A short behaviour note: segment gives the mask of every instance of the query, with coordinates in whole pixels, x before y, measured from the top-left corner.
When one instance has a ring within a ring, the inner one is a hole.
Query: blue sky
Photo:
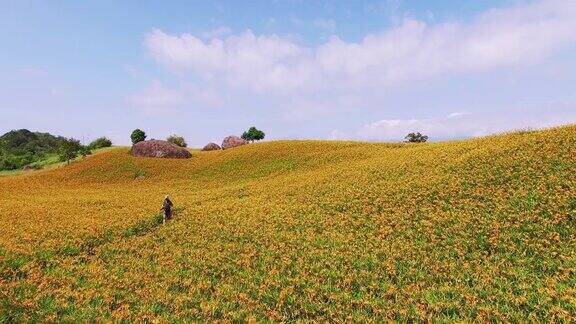
[[[519,128],[537,128],[576,122],[576,0],[502,1],[418,1],[414,0],[350,1],[294,0],[248,1],[19,1],[0,2],[0,132],[21,128],[49,132],[88,141],[98,136],[109,136],[116,144],[128,144],[131,130],[140,127],[157,140],[174,133],[183,135],[192,146],[201,146],[256,125],[265,131],[268,139],[309,138],[398,141],[409,131],[423,131],[436,140],[484,135]]]

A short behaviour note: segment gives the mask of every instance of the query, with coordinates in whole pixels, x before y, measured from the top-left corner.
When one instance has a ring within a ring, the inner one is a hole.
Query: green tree
[[[135,129],[131,134],[131,140],[133,144],[143,141],[146,139],[146,135],[145,132],[139,129]]]
[[[59,147],[58,152],[59,157],[61,162],[67,161],[68,165],[69,164],[71,159],[73,159],[78,156],[83,146],[80,143],[80,141],[72,138],[68,139],[67,139],[61,143]]]
[[[172,143],[181,147],[187,147],[187,144],[184,138],[180,136],[174,134],[174,135],[169,136],[166,140],[171,143]]]
[[[109,139],[105,137],[100,137],[91,142],[88,146],[89,149],[93,150],[101,148],[110,147],[112,146],[112,141]]]
[[[415,133],[411,132],[413,133],[409,133],[405,138],[406,142],[413,143],[422,143],[427,141],[428,140],[428,136],[426,135],[424,135],[418,132]]]
[[[92,154],[92,151],[89,146],[83,146],[79,149],[78,154],[84,157]]]
[[[241,137],[245,140],[250,141],[252,142],[256,140],[256,141],[264,139],[265,135],[264,131],[259,130],[255,127],[250,127],[250,129],[244,132]]]

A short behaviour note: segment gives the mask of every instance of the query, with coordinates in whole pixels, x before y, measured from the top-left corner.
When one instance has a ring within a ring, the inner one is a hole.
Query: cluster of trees
[[[112,141],[105,137],[101,137],[96,139],[87,145],[82,145],[79,140],[72,138],[68,138],[63,142],[61,144],[58,149],[58,155],[60,161],[70,163],[71,160],[79,156],[86,156],[92,154],[92,151],[97,149],[104,148],[112,146]]]
[[[144,141],[147,137],[146,133],[143,130],[139,129],[135,129],[131,134],[131,140],[133,145],[139,142]],[[187,143],[183,137],[175,134],[173,134],[166,138],[166,142],[167,141],[181,147],[187,147]]]
[[[112,141],[105,137],[101,137],[96,139],[87,145],[82,145],[79,140],[71,138],[66,139],[59,147],[58,154],[60,161],[69,163],[71,160],[79,156],[86,156],[92,154],[92,151],[97,149],[104,148],[112,146]]]
[[[265,138],[265,133],[253,126],[251,127],[241,135],[242,139],[252,142],[261,140]],[[412,132],[405,137],[405,141],[411,143],[422,143],[428,141],[428,136],[424,135],[419,132]],[[146,139],[146,135],[145,132],[139,129],[136,129],[132,132],[131,137],[132,143],[135,144]],[[181,147],[187,147],[187,143],[183,137],[174,134],[174,135],[169,136],[166,140]]]
[[[251,127],[243,133],[241,137],[246,140],[252,142],[264,139],[265,133],[255,127]],[[135,129],[130,135],[131,141],[133,145],[139,142],[146,140],[147,136],[143,130],[139,129]],[[172,143],[181,147],[187,147],[187,143],[183,137],[175,134],[173,134],[166,138],[166,141]]]
[[[0,170],[12,170],[22,168],[23,166],[31,164],[44,158],[48,155],[56,152],[59,146],[66,138],[56,136],[46,133],[33,132],[24,129],[10,131],[0,137]]]
[[[104,136],[93,141],[88,145],[83,145],[76,139],[53,135],[48,133],[32,132],[26,129],[21,129],[12,131],[0,136],[0,170],[13,170],[20,169],[26,166],[33,168],[40,168],[43,162],[47,159],[52,157],[57,158],[61,161],[68,161],[80,155],[88,155],[92,150],[111,146],[112,142]]]
[[[405,138],[406,142],[413,143],[422,143],[427,141],[429,136],[421,134],[420,132],[415,132],[417,133],[411,132],[413,133],[409,133]]]
[[[253,126],[251,127],[241,135],[241,139],[252,142],[261,140],[265,138],[265,133]],[[428,136],[424,135],[419,132],[412,132],[405,136],[405,141],[409,143],[422,143],[428,141]],[[146,135],[145,132],[139,129],[135,129],[131,135],[132,144],[135,144],[146,139]],[[183,137],[174,134],[174,135],[169,136],[166,140],[181,147],[187,147],[187,143]]]

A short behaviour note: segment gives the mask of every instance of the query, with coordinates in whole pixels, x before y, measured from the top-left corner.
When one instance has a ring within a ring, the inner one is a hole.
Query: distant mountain
[[[60,143],[66,139],[60,136],[56,136],[48,133],[32,132],[26,129],[13,130],[0,136],[0,170],[6,170],[17,169],[31,163],[36,162],[46,157],[47,154],[56,154]]]

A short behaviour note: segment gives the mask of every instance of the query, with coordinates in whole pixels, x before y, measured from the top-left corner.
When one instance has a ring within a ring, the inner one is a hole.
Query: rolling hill
[[[112,149],[58,169],[0,178],[0,321],[44,320],[271,320],[275,321],[306,320],[496,320],[513,321],[576,320],[576,125],[537,131],[526,131],[468,140],[420,144],[396,144],[320,141],[282,141],[253,144],[225,151],[195,152],[190,160],[133,158],[125,148]],[[165,194],[170,194],[177,210],[173,220],[162,226],[158,210]]]
[[[10,131],[0,136],[0,171],[5,170],[15,170],[27,165],[36,166],[40,167],[41,165],[46,163],[45,159],[56,158],[59,145],[67,139],[60,136],[55,136],[48,133],[32,132],[26,129]]]

